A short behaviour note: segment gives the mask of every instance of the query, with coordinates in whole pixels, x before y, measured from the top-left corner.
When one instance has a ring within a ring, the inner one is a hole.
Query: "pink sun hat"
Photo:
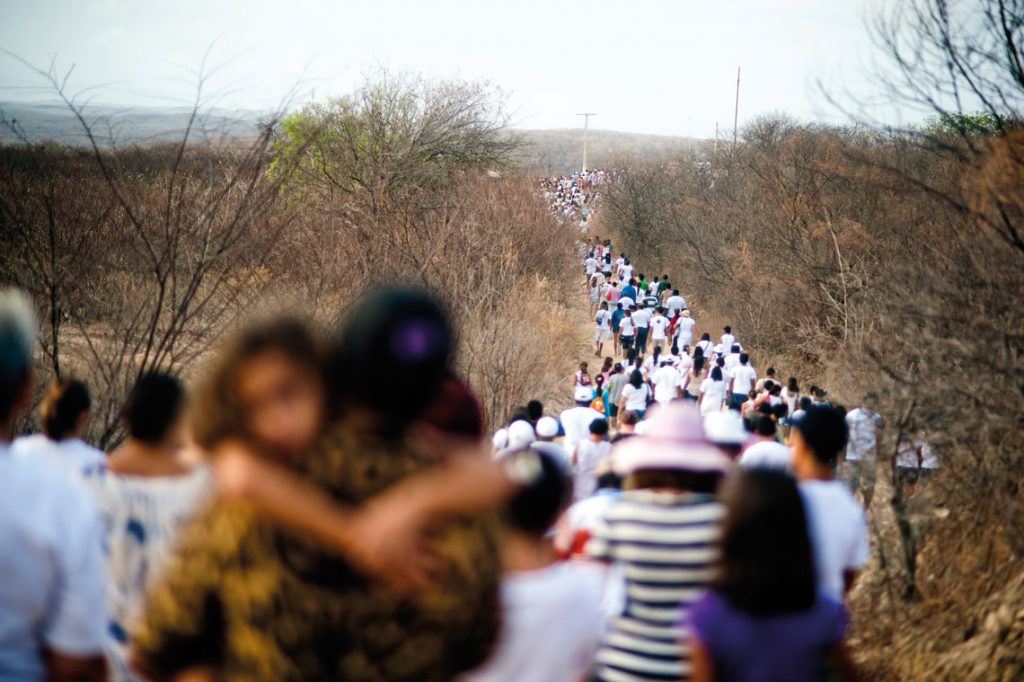
[[[644,433],[626,439],[617,444],[612,455],[617,474],[627,475],[640,470],[682,470],[702,473],[707,472],[726,472],[733,467],[732,460],[720,449],[709,441],[705,435],[701,416],[695,408],[683,402],[674,402],[660,408],[650,419]]]

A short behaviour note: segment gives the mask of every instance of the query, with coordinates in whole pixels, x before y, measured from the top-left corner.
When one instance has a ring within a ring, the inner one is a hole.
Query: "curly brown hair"
[[[283,317],[253,324],[238,335],[221,351],[215,363],[198,386],[193,425],[195,442],[207,451],[227,439],[246,436],[244,417],[235,392],[239,371],[244,363],[267,352],[279,352],[322,382],[324,371],[324,345],[320,336],[307,321],[294,317]]]

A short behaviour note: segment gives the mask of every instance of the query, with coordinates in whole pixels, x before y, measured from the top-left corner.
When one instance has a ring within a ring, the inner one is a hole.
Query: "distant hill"
[[[102,145],[150,144],[180,139],[190,112],[186,107],[122,107],[93,103],[86,108],[86,118]],[[86,144],[87,140],[81,125],[64,104],[47,102],[30,103],[0,102],[0,112],[6,122],[0,126],[0,145],[18,142],[21,134],[31,141],[51,140],[73,146]],[[517,159],[523,166],[547,173],[563,174],[579,168],[582,163],[583,130],[579,129],[553,129],[549,130],[513,130],[509,132],[524,142]],[[655,158],[676,154],[688,148],[687,138],[597,130],[590,130],[588,145],[588,167],[609,167],[618,158]],[[214,109],[203,113],[196,132],[196,140],[204,137],[219,140],[249,137],[255,133],[262,115],[258,112]]]
[[[187,107],[125,107],[97,104],[85,107],[85,117],[101,144],[146,144],[180,139],[189,119],[190,111]],[[31,141],[51,140],[72,146],[86,144],[87,138],[80,123],[65,105],[57,103],[36,103],[0,102],[0,111],[5,121],[0,127],[0,144],[16,143],[22,135]],[[260,116],[257,112],[213,109],[203,112],[195,127],[197,139],[204,137],[216,139],[248,137],[255,134]]]
[[[691,142],[687,138],[600,130],[590,130],[588,134],[588,168],[611,167],[616,160],[643,158],[649,159],[676,155],[687,150]],[[525,144],[519,156],[523,165],[552,173],[562,174],[579,169],[582,164],[583,129],[550,129],[546,130],[514,130],[512,134],[520,135]],[[692,141],[695,148],[698,142]]]

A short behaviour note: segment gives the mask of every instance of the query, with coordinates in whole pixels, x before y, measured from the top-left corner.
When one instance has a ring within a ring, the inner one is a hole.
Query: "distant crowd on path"
[[[603,197],[600,187],[611,177],[607,171],[600,169],[593,169],[576,172],[567,176],[541,178],[539,184],[543,197],[550,204],[552,213],[560,219],[577,225],[582,232],[586,233],[597,208]]]
[[[342,326],[327,331],[295,316],[252,322],[231,339],[188,385],[160,368],[142,371],[122,402],[123,440],[106,453],[86,443],[92,402],[88,384],[69,375],[52,379],[38,408],[39,433],[22,433],[23,417],[34,407],[37,327],[30,301],[17,291],[0,291],[0,603],[0,680],[346,680],[350,681],[785,680],[852,679],[844,601],[869,555],[864,511],[836,471],[869,500],[881,418],[867,406],[843,414],[819,388],[804,397],[795,379],[779,383],[770,367],[761,377],[732,329],[716,341],[700,331],[687,303],[665,275],[648,280],[621,254],[605,277],[612,244],[589,239],[581,266],[588,290],[597,284],[595,354],[611,340],[613,353],[596,373],[584,362],[570,380],[575,405],[553,416],[535,399],[524,406],[485,444],[485,419],[477,399],[452,365],[454,336],[442,306],[426,292],[384,288],[356,304]],[[921,477],[936,459],[921,438],[900,453]]]

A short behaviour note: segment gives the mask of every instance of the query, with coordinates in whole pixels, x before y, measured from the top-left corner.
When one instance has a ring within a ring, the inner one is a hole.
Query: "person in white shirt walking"
[[[548,533],[570,500],[571,484],[566,472],[544,453],[531,449],[510,456],[524,460],[520,468],[539,473],[506,504],[503,516],[505,527],[501,549],[504,573],[501,585],[502,631],[491,655],[482,666],[458,678],[462,682],[504,682],[511,679],[538,682],[560,682],[585,679],[589,675],[603,629],[602,599],[606,576],[601,567],[591,563],[558,561]]]
[[[756,441],[744,450],[738,463],[745,468],[769,468],[788,472],[792,470],[792,452],[788,447],[777,440],[777,423],[770,415],[759,415],[756,420],[757,427],[755,433]]]
[[[654,371],[651,376],[651,382],[654,387],[654,400],[663,405],[668,403],[679,396],[679,388],[682,380],[682,376],[678,369],[671,364],[670,360],[661,361],[661,366]]]
[[[574,488],[574,501],[578,501],[590,496],[596,489],[596,473],[600,464],[609,454],[612,446],[608,440],[609,427],[607,419],[595,419],[589,426],[589,439],[578,442],[573,453],[573,461],[575,473]]]
[[[665,348],[669,347],[667,334],[667,330],[670,324],[670,320],[664,315],[662,308],[657,308],[649,322],[650,334],[650,338],[653,345]]]
[[[595,318],[596,329],[595,334],[595,357],[602,357],[603,353],[603,346],[610,336],[610,330],[611,314],[608,308],[608,302],[601,302]]]
[[[738,359],[738,365],[732,368],[729,374],[729,382],[728,397],[730,408],[739,411],[746,400],[748,395],[754,388],[757,378],[756,370],[749,363],[749,355],[741,352]],[[727,358],[726,364],[727,368],[729,363]]]
[[[793,455],[793,463],[807,510],[809,529],[815,556],[818,586],[827,596],[842,601],[853,585],[859,572],[870,557],[865,513],[845,484],[833,478],[838,456],[847,443],[848,431],[844,418],[833,408],[812,406],[794,423],[790,438]]]
[[[736,338],[732,331],[732,326],[726,325],[723,330],[723,334],[720,341],[722,346],[728,352],[736,342]]]
[[[589,407],[593,399],[593,389],[585,387],[578,387],[575,392],[576,406],[563,411],[559,417],[564,435],[563,445],[568,453],[574,452],[577,444],[589,438],[590,433],[589,429],[592,422],[597,419],[604,419],[605,415]]]

